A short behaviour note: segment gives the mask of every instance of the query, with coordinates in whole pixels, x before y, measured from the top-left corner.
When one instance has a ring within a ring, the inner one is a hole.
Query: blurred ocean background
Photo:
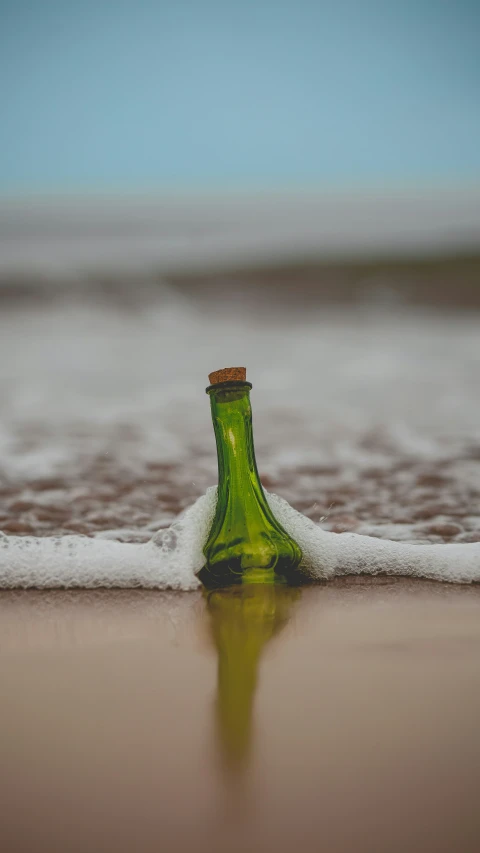
[[[81,532],[143,541],[216,480],[215,450],[204,389],[210,370],[245,363],[252,383],[258,460],[265,484],[327,527],[415,541],[474,541],[479,537],[480,467],[480,128],[478,50],[479,6],[471,2],[266,2],[73,2],[8,0],[0,4],[0,86],[3,106],[0,145],[0,470],[0,529],[13,533]]]

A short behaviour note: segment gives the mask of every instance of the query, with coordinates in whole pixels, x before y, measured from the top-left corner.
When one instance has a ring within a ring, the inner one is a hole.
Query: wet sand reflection
[[[222,765],[229,770],[241,770],[246,766],[252,746],[253,708],[258,678],[259,663],[265,647],[275,635],[283,629],[289,620],[294,606],[301,594],[300,589],[281,585],[252,584],[231,588],[204,592],[210,620],[210,630],[218,655],[216,713],[218,743]]]

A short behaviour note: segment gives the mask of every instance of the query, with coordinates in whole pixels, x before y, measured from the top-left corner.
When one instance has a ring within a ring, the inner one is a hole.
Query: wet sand
[[[0,773],[1,837],[8,853],[39,851],[210,851],[290,851],[447,853],[477,851],[480,844],[478,801],[480,773],[478,726],[480,707],[480,589],[380,578],[373,580],[349,579],[297,590],[259,588],[209,595],[141,592],[5,592],[0,595],[0,652],[2,757]]]

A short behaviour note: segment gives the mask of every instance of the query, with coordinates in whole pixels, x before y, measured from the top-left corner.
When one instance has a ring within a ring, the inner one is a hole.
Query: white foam
[[[199,585],[196,574],[204,564],[202,548],[212,522],[215,505],[215,490],[209,490],[169,527],[156,533],[149,542],[140,544],[125,543],[75,535],[59,537],[21,537],[0,535],[0,588],[24,588],[33,587],[56,588],[132,587],[191,590]]]
[[[418,545],[381,540],[370,536],[348,533],[337,534],[324,531],[312,521],[296,511],[283,499],[275,495],[268,495],[269,502],[276,516],[290,535],[295,538],[302,550],[303,558],[301,567],[305,574],[316,580],[351,574],[383,574],[418,577],[447,582],[468,583],[480,580],[480,543],[462,544],[424,544]]]
[[[204,561],[202,550],[212,522],[216,501],[216,488],[211,488],[168,528],[160,531],[147,543],[139,544],[124,543],[82,536],[46,537],[11,537],[0,534],[0,588],[142,587],[147,588],[192,590],[200,584],[195,575],[202,568]],[[480,580],[480,543],[445,545],[415,545],[388,541],[351,533],[337,534],[326,531],[294,509],[284,499],[268,493],[268,499],[276,517],[301,547],[303,555],[301,569],[311,580],[327,580],[339,575],[356,574],[385,574],[426,578],[441,581],[468,583]]]

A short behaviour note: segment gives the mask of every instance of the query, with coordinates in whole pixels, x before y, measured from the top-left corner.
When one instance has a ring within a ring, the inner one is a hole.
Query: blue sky
[[[170,3],[127,0],[0,0],[0,91],[2,110],[0,141],[0,192],[194,189],[357,186],[480,182],[480,65],[478,58],[480,3],[470,0],[356,0],[263,0],[176,0]]]

